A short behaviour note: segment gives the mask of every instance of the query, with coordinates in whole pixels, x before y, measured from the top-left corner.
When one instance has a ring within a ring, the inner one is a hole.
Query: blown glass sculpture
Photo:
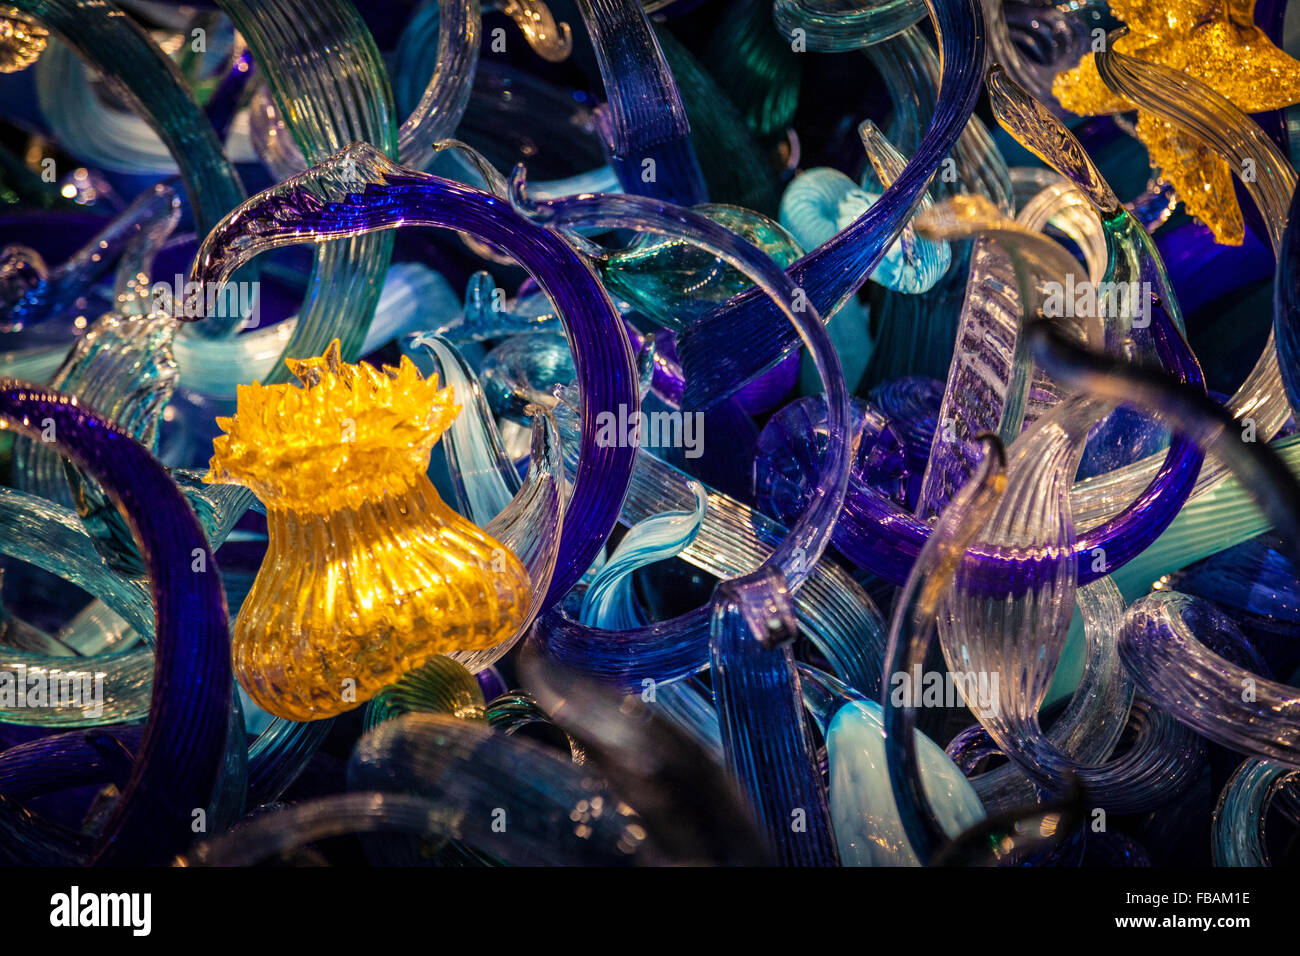
[[[0,0],[0,865],[369,863],[377,867],[630,866],[1284,867],[1300,862],[1300,129],[1300,32],[1286,29],[1287,0],[459,0],[359,4],[352,0]],[[1020,938],[1043,940],[1028,921],[1061,911],[1055,885],[1035,879],[1011,908],[1004,881],[975,879],[954,894],[898,879],[927,922],[997,913]],[[1156,897],[1128,892],[1115,926]],[[348,912],[372,929],[376,912],[359,893]],[[518,894],[482,905],[489,918],[516,910]]]
[[[302,385],[241,386],[235,417],[217,421],[227,433],[217,439],[207,482],[241,484],[251,489],[267,507],[268,553],[233,628],[236,675],[252,700],[272,714],[294,720],[328,718],[370,698],[438,653],[485,649],[510,638],[524,617],[530,594],[528,574],[514,553],[444,505],[425,473],[433,445],[459,412],[449,389],[439,390],[437,376],[425,380],[409,359],[384,370],[341,362],[337,340],[320,358],[291,362]]]

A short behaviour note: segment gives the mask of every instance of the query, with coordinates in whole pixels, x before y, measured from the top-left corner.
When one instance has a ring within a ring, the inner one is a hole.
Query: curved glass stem
[[[502,248],[532,273],[561,316],[568,331],[583,402],[583,426],[578,469],[547,605],[566,593],[590,565],[617,519],[636,449],[596,441],[602,415],[635,414],[640,410],[631,353],[620,317],[587,263],[556,233],[534,225],[489,194],[394,165],[370,146],[355,144],[313,169],[257,195],[209,234],[200,249],[192,276],[201,285],[219,287],[240,265],[263,251],[299,242],[318,242],[411,224],[456,229]]]
[[[929,128],[903,172],[879,200],[847,229],[788,268],[790,283],[803,291],[806,302],[828,321],[870,276],[895,238],[909,221],[940,164],[967,125],[980,91],[984,59],[981,12],[975,0],[928,0],[939,41],[942,70],[940,100]],[[757,290],[749,290],[689,326],[679,338],[679,353],[685,374],[684,407],[707,408],[730,396],[797,346],[797,334],[783,322],[776,305]]]

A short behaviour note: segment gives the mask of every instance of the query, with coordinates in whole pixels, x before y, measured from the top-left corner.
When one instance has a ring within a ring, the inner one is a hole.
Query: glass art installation
[[[1300,862],[1300,25],[1286,0],[681,0],[0,0],[0,865],[200,867],[821,866],[1033,869],[1284,868]],[[939,888],[907,893],[928,915],[1001,913],[1003,900]],[[1011,930],[1032,933],[1029,896],[1008,918]]]

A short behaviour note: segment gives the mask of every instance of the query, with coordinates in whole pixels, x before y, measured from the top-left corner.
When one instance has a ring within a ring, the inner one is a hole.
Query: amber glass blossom
[[[338,714],[366,700],[439,653],[487,648],[509,638],[524,619],[530,591],[527,572],[513,552],[442,503],[426,474],[431,448],[459,412],[450,388],[439,390],[436,376],[425,380],[406,357],[396,369],[342,363],[337,341],[319,358],[289,363],[302,385],[240,386],[235,417],[217,421],[226,433],[216,439],[207,482],[239,483],[253,490],[267,507],[268,553],[233,628],[234,673],[254,701],[270,713],[297,721]]]

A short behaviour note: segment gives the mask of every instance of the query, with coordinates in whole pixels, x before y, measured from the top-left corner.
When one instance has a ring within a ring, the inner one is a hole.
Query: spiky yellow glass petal
[[[460,410],[449,389],[439,390],[436,378],[425,380],[406,358],[397,369],[343,364],[335,341],[322,357],[290,364],[305,388],[290,385],[241,387],[235,417],[219,420],[226,434],[217,439],[207,481],[245,484],[267,505],[268,547],[266,558],[235,622],[233,652],[236,677],[255,702],[268,712],[296,721],[337,715],[370,698],[440,652],[486,649],[512,637],[523,622],[530,598],[528,573],[513,552],[442,503],[425,473],[432,447]]]
[[[226,434],[215,439],[208,481],[244,484],[262,499],[295,510],[323,513],[379,497],[395,475],[407,475],[425,470],[434,444],[460,411],[449,389],[439,390],[436,375],[426,380],[405,355],[397,369],[376,370],[368,364],[348,365],[339,359],[339,343],[336,339],[320,358],[289,361],[289,368],[307,388],[290,385],[240,385],[237,391],[237,417],[216,419]]]
[[[1234,189],[1232,172],[1228,164],[1201,140],[1158,116],[1142,111],[1138,114],[1137,133],[1147,147],[1153,168],[1157,168],[1173,187],[1188,213],[1210,227],[1217,242],[1227,245],[1240,245],[1244,240],[1244,220]]]
[[[1129,33],[1115,41],[1114,51],[1182,71],[1206,84],[1248,114],[1300,103],[1300,63],[1273,45],[1254,23],[1255,0],[1117,0],[1110,5],[1111,12],[1128,26]],[[1241,212],[1234,195],[1229,167],[1202,143],[1158,117],[1139,110],[1138,133],[1149,152],[1151,161],[1168,179],[1190,213],[1208,224],[1220,243],[1241,244],[1244,234]],[[1100,79],[1090,52],[1075,69],[1058,75],[1052,91],[1065,108],[1082,116],[1133,110],[1135,105],[1111,92]]]

